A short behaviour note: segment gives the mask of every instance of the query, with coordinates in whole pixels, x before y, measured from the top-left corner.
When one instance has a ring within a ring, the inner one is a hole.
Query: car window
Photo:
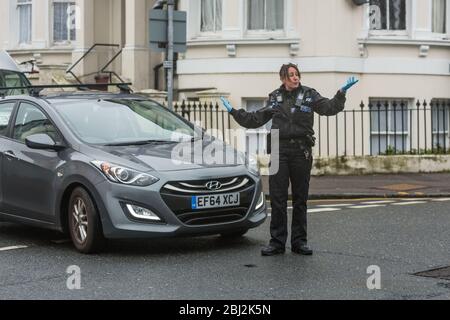
[[[29,83],[25,76],[21,73],[17,72],[4,70],[0,70],[0,88],[9,87],[24,87],[29,85]],[[1,93],[8,96],[15,95],[27,94],[29,90],[25,89],[12,89],[8,90],[0,90]]]
[[[14,108],[15,102],[8,102],[6,103],[1,103],[0,106],[0,135],[5,136],[6,134],[7,128]]]
[[[33,105],[28,103],[21,103],[17,115],[14,127],[13,138],[19,141],[24,142],[28,136],[36,134],[46,134],[50,136],[54,141],[59,141],[56,129],[50,121],[46,116],[40,109]]]

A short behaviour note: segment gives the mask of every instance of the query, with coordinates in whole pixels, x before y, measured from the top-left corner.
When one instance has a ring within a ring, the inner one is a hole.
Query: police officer
[[[262,256],[269,256],[284,253],[288,234],[287,225],[287,207],[289,180],[292,185],[292,196],[293,208],[291,232],[291,251],[298,254],[307,255],[312,255],[313,251],[307,246],[307,203],[309,190],[310,174],[312,166],[312,148],[315,144],[313,125],[314,125],[314,111],[320,115],[332,116],[343,110],[346,99],[345,95],[347,90],[359,81],[353,77],[349,78],[345,86],[341,88],[331,100],[323,97],[314,89],[304,86],[300,83],[301,75],[296,64],[286,64],[281,67],[280,73],[281,87],[269,94],[269,98],[265,107],[255,112],[247,112],[241,109],[236,111],[225,98],[221,98],[224,106],[237,122],[245,128],[259,128],[272,119],[272,130],[279,130],[279,141],[268,141],[268,151],[271,143],[279,143],[279,170],[269,176],[269,184],[272,212],[270,228],[271,240],[261,251]],[[271,159],[274,161],[274,154]]]

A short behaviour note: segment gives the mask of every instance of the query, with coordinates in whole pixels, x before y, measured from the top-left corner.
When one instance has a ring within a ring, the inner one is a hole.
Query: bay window
[[[32,0],[17,0],[18,22],[19,24],[18,29],[19,35],[18,40],[19,44],[27,44],[31,43],[32,25]]]
[[[68,42],[76,40],[75,16],[76,12],[75,7],[75,2],[63,1],[53,1],[53,41],[57,43]]]
[[[447,23],[447,0],[432,0],[432,32],[435,33],[439,33],[443,34],[447,33],[446,27]]]
[[[407,24],[406,13],[407,15],[407,5],[406,0],[370,0],[370,10],[369,14],[370,24],[370,30],[383,30],[387,31],[406,30]]]
[[[284,0],[247,0],[247,30],[264,30],[269,31],[282,30],[284,27]]]
[[[201,32],[216,32],[222,30],[222,0],[201,0]]]

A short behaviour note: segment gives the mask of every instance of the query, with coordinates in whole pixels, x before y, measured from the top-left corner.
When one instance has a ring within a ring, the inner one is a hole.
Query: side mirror
[[[26,145],[30,148],[33,149],[45,150],[45,149],[58,151],[63,149],[66,147],[65,146],[57,144],[49,135],[45,134],[35,134],[27,137],[25,140]]]

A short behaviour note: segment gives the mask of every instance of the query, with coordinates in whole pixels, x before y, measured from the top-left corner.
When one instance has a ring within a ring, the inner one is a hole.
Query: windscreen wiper
[[[160,144],[168,144],[177,143],[176,141],[164,140],[141,140],[139,141],[130,141],[118,143],[115,143],[105,144],[105,146],[134,146],[141,145]]]

